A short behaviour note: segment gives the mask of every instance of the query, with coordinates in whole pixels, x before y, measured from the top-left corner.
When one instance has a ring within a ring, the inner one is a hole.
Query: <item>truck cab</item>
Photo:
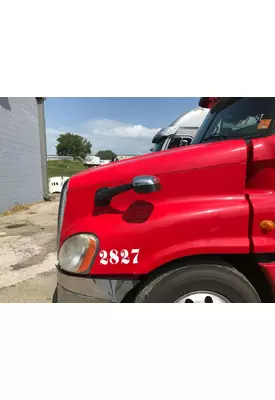
[[[183,114],[174,121],[167,127],[160,130],[153,138],[152,142],[155,146],[150,150],[153,152],[161,151],[171,149],[188,145],[190,145],[194,139],[201,125],[209,112],[209,108],[198,107],[193,110],[187,112]]]
[[[191,146],[186,146],[163,152],[155,152],[76,174],[65,183],[62,190],[59,209],[57,241],[58,245],[57,288],[53,297],[55,302],[66,302],[215,303],[274,302],[275,286],[275,98],[202,98],[199,105],[210,109]]]

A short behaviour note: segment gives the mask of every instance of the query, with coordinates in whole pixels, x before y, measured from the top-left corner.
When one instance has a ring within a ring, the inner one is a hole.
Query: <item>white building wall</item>
[[[17,204],[32,203],[43,199],[41,164],[41,158],[38,117],[37,104],[36,98],[13,98],[0,98],[0,213],[6,210]]]

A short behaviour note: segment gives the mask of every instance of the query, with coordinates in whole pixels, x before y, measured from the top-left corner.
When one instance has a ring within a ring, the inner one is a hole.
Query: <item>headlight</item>
[[[84,274],[88,272],[96,254],[98,247],[98,240],[94,235],[90,234],[78,234],[71,237],[66,240],[61,247],[59,254],[59,263],[61,268],[69,272]]]

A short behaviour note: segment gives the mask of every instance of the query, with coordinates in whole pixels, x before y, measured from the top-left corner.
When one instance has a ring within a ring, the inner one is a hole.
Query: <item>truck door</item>
[[[207,119],[194,143],[236,139],[240,138],[245,140],[247,147],[247,169],[246,180],[244,183],[244,191],[249,204],[250,212],[248,231],[250,243],[250,252],[261,253],[275,253],[275,135],[275,98],[225,98],[219,100],[212,108]]]
[[[252,140],[249,149],[249,159],[247,173],[247,192],[251,206],[251,223],[250,227],[251,243],[251,251],[255,253],[275,253],[275,179],[275,135],[271,135],[266,137]]]

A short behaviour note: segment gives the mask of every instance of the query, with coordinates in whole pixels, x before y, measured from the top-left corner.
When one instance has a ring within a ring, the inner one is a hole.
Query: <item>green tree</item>
[[[85,139],[79,135],[70,133],[64,133],[59,136],[57,140],[58,144],[56,145],[57,155],[64,156],[71,156],[75,158],[79,158],[83,159],[89,154],[90,154],[92,146],[91,142],[86,139]]]
[[[109,150],[101,150],[95,155],[101,158],[100,159],[106,160],[110,160],[115,157],[117,157],[117,156],[113,151]]]

